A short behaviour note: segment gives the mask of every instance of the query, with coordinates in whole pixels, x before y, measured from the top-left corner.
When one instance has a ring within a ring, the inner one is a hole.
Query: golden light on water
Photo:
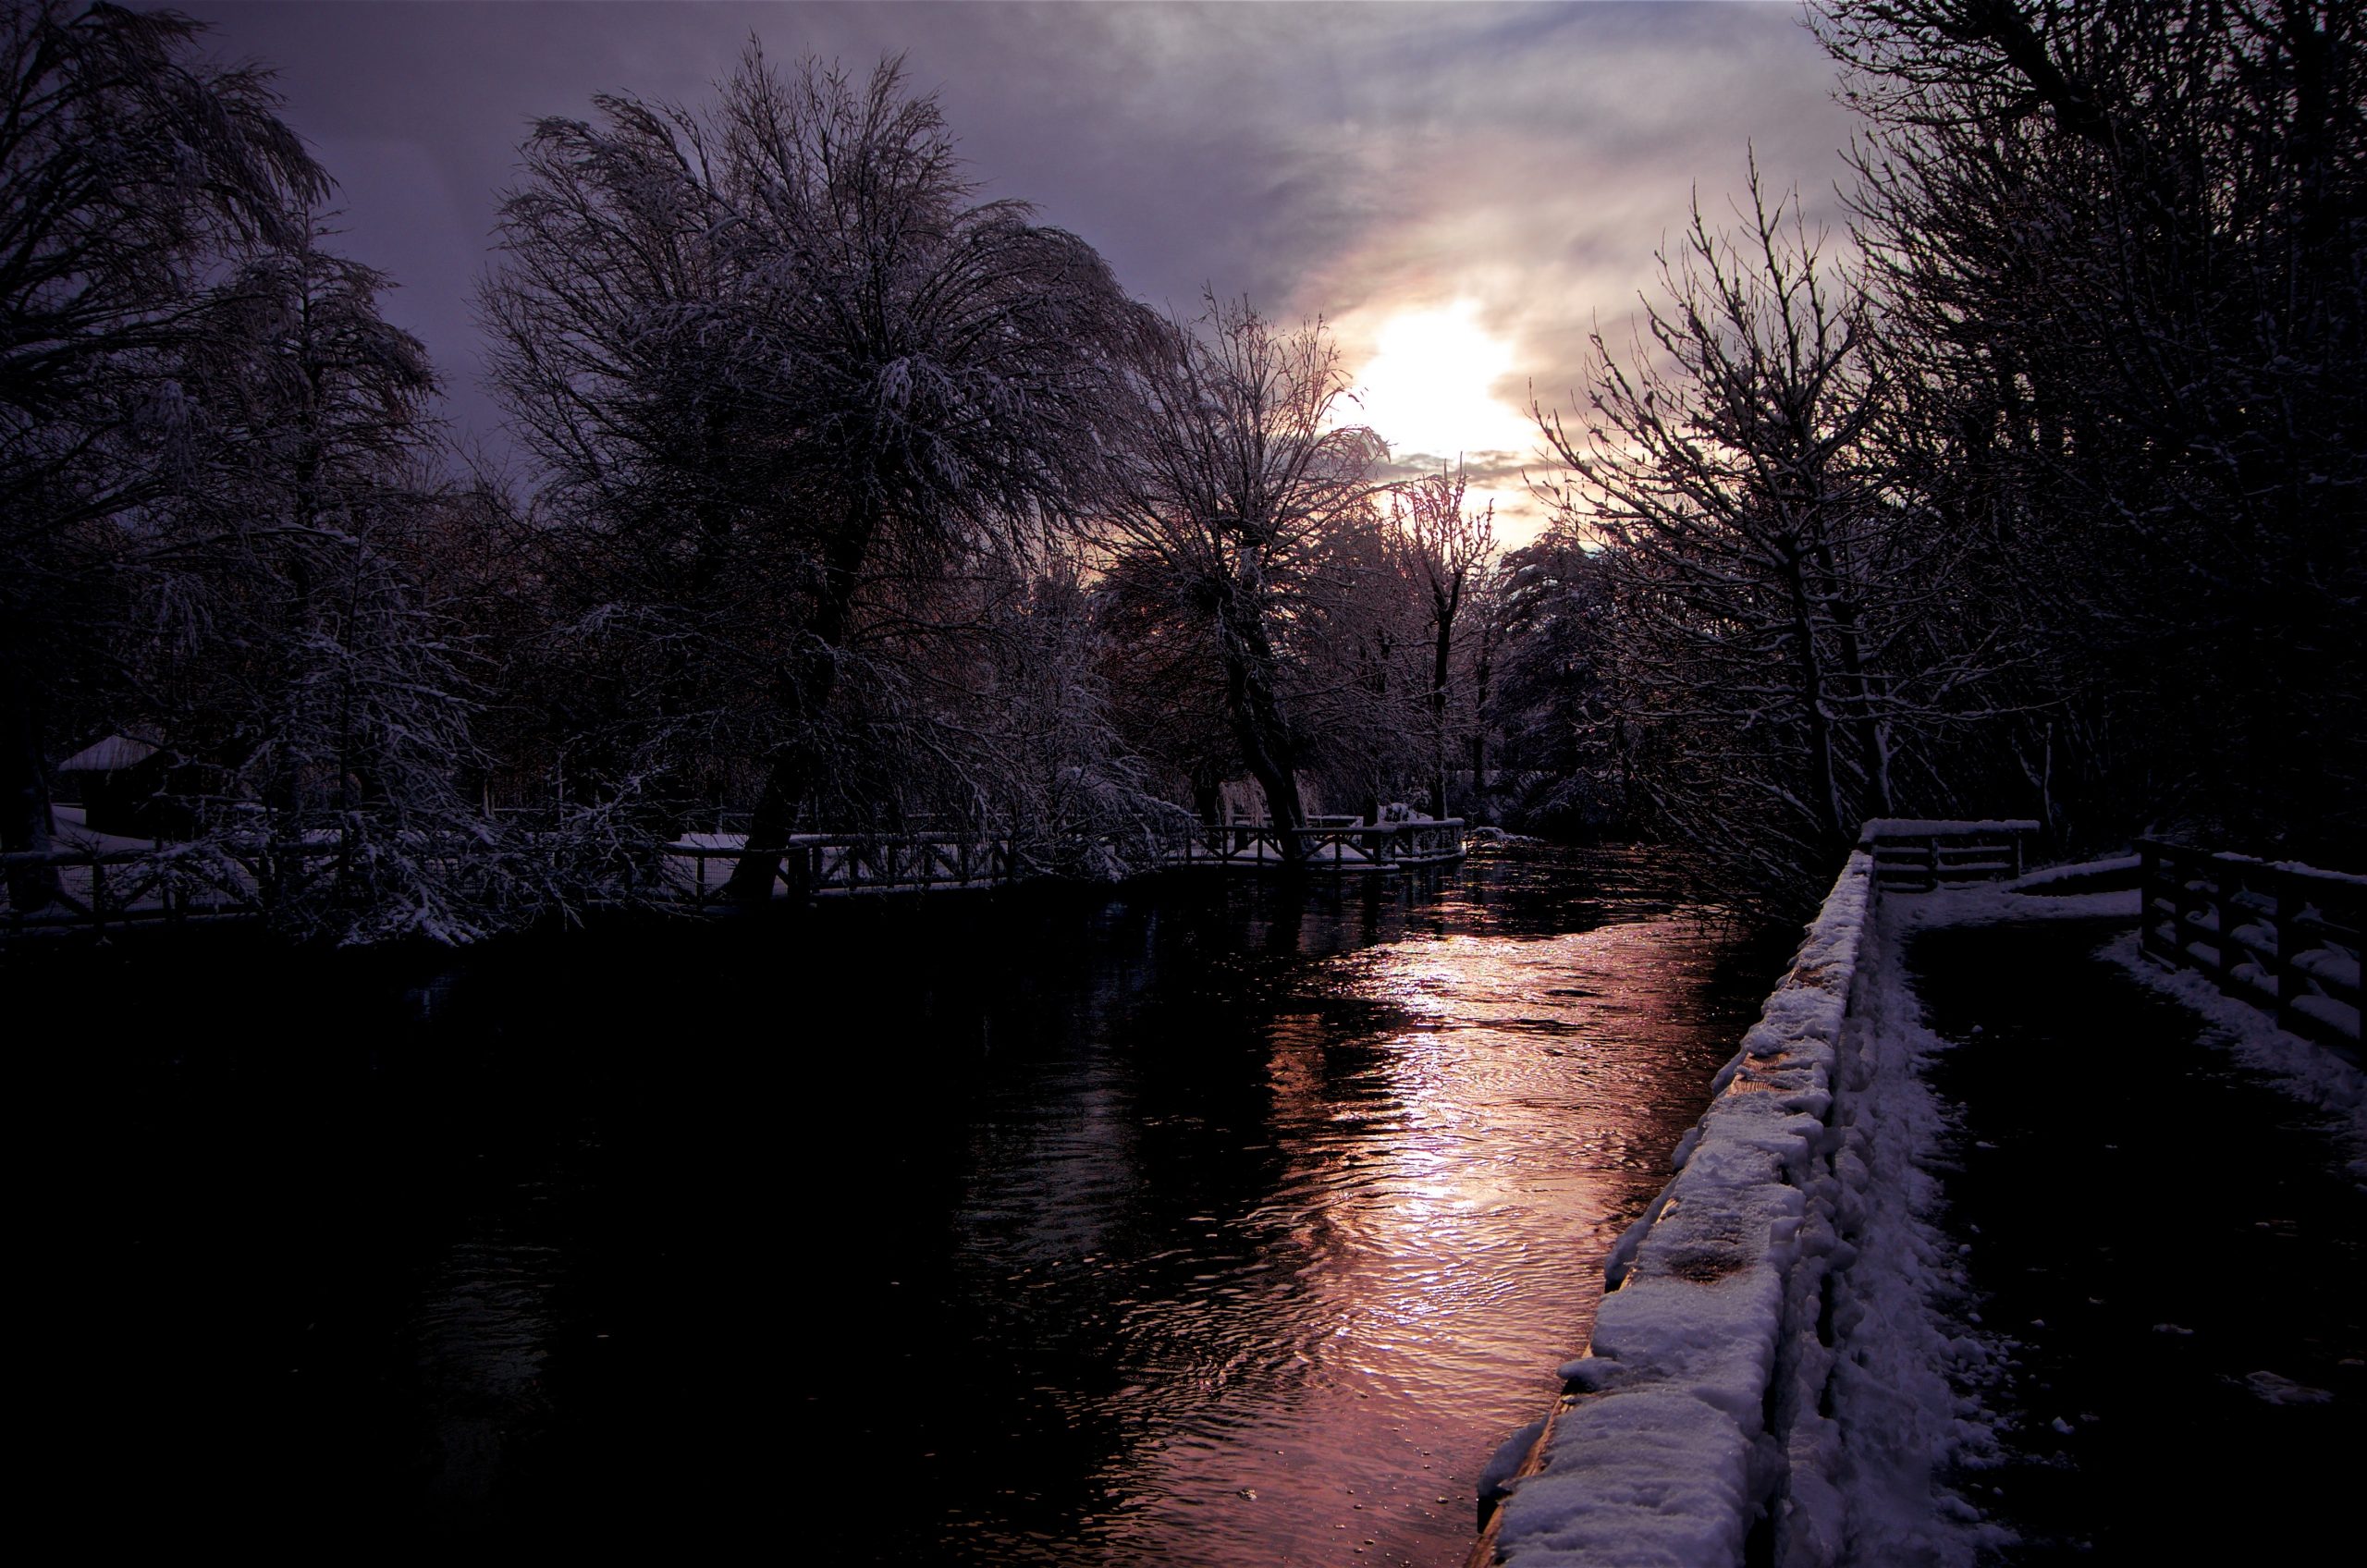
[[[1266,1022],[1271,1183],[1260,1207],[1225,1218],[1211,1210],[1208,1241],[1258,1235],[1262,1245],[1209,1244],[1178,1295],[1146,1293],[1124,1302],[1110,1332],[1128,1388],[1161,1392],[1125,1406],[1137,1436],[1110,1460],[1106,1484],[1124,1511],[1112,1538],[1128,1542],[1194,1541],[1205,1562],[1434,1562],[1468,1519],[1477,1471],[1501,1437],[1549,1407],[1558,1385],[1551,1367],[1587,1342],[1603,1254],[1665,1174],[1665,1154],[1693,1113],[1716,1052],[1693,1037],[1708,957],[1700,927],[1671,916],[1519,940],[1463,931],[1340,952],[1300,975],[1298,1002]]]

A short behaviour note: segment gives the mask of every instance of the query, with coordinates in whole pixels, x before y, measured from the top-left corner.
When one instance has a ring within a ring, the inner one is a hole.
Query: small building
[[[182,812],[157,799],[177,759],[157,745],[130,734],[116,733],[105,736],[61,762],[55,769],[61,798],[78,798],[83,806],[85,825],[94,831],[131,837],[171,837]]]

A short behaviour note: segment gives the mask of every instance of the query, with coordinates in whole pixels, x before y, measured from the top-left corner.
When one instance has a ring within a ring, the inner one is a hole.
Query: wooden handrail
[[[1876,885],[1889,891],[1914,888],[1935,891],[1943,882],[2018,877],[2027,867],[2026,841],[2042,828],[2036,821],[2017,819],[1956,821],[1869,819],[1860,829],[1859,847],[1869,852]]]
[[[2193,968],[2209,975],[2221,991],[2271,1013],[2279,1028],[2353,1051],[2361,1042],[2361,956],[2362,924],[2367,924],[2367,877],[2146,839],[2136,845],[2140,861],[2140,945],[2144,953],[2168,965]]]
[[[112,922],[262,914],[323,861],[334,862],[348,851],[341,843],[258,840],[216,851],[178,845],[114,849],[69,847],[0,854],[0,868],[85,871],[57,900],[30,912],[10,902],[6,927],[104,926]],[[920,831],[887,834],[796,833],[776,848],[674,841],[654,847],[660,863],[689,861],[688,873],[671,872],[679,894],[695,909],[720,903],[730,875],[710,868],[718,860],[734,868],[749,855],[772,856],[776,863],[768,895],[785,885],[793,899],[1005,886],[1019,875],[1010,840],[978,835]],[[1465,854],[1463,819],[1329,826],[1293,829],[1301,864],[1337,871],[1386,870],[1451,863]],[[1191,825],[1171,831],[1157,857],[1157,866],[1281,866],[1287,861],[1280,834],[1269,825]]]

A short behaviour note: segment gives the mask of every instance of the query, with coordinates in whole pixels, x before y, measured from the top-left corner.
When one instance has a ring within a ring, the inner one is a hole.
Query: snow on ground
[[[1861,844],[1883,838],[1944,836],[2031,834],[2041,832],[2042,824],[2033,819],[1930,819],[1880,818],[1866,820],[1860,830]]]
[[[2117,936],[2098,950],[2098,957],[2123,968],[2140,982],[2186,1004],[2205,1021],[2204,1042],[2231,1051],[2238,1061],[2264,1074],[2299,1101],[2324,1110],[2343,1145],[2347,1165],[2353,1178],[2367,1185],[2367,1073],[2327,1047],[2278,1028],[2268,1012],[2222,993],[2207,976],[2193,970],[2168,971],[2141,953],[2138,931]]]
[[[151,850],[154,845],[153,839],[124,836],[92,829],[86,826],[84,808],[79,805],[58,804],[53,807],[54,830],[53,840],[57,848],[98,851]]]
[[[1895,935],[1902,939],[1915,931],[1936,925],[2016,921],[2120,917],[2135,922],[2140,910],[2141,893],[2134,888],[2093,892],[2050,894],[2019,891],[2017,884],[1972,884],[1945,888],[1932,894],[1889,895],[1884,907]]]
[[[2013,890],[2025,892],[2068,893],[2090,890],[2090,884],[2096,885],[2095,891],[2125,882],[2133,888],[2144,864],[2141,856],[2130,854],[2082,863],[2042,867],[2008,885]]]
[[[1826,1471],[1818,1477],[1828,1514],[1822,1538],[1831,1550],[1809,1561],[1861,1564],[1967,1564],[2005,1537],[1942,1478],[1955,1467],[1976,1468],[1995,1450],[1995,1416],[1972,1393],[1993,1375],[1995,1350],[1963,1324],[1968,1290],[1958,1256],[1934,1222],[1942,1194],[1932,1158],[1950,1132],[1950,1118],[1925,1082],[1923,1064],[1947,1044],[1924,1027],[1922,1011],[1907,982],[1903,955],[1907,936],[1949,907],[1994,918],[1990,888],[1883,899],[1846,1030],[1843,1088],[1835,1118],[1848,1138],[1839,1163],[1847,1194],[1839,1221],[1857,1256],[1835,1279],[1830,1329],[1842,1348],[1827,1390]],[[2089,901],[2083,899],[2021,900],[2054,904]],[[1794,1480],[1795,1501],[1809,1488]]]
[[[2116,862],[2035,874],[2023,886],[1990,884],[1876,897],[1864,852],[1842,875],[1761,1019],[1712,1084],[1713,1104],[1674,1153],[1678,1174],[1614,1249],[1589,1354],[1561,1369],[1568,1389],[1521,1477],[1508,1482],[1494,1542],[1512,1568],[1558,1568],[1583,1563],[1737,1563],[1760,1516],[1772,1525],[1773,1560],[1788,1568],[1964,1568],[2011,1537],[1948,1484],[1952,1473],[1978,1469],[1996,1452],[1996,1418],[1977,1393],[1995,1374],[1996,1348],[1973,1328],[1960,1257],[1935,1224],[1948,1115],[1926,1084],[1922,1065],[1946,1044],[1930,1032],[1905,976],[1904,946],[1916,930],[1944,923],[2138,915],[2136,889],[2050,893],[2049,885],[2109,885],[2128,870]]]
[[[1614,1250],[1589,1354],[1561,1368],[1569,1387],[1529,1475],[1512,1483],[1495,1536],[1502,1560],[1517,1568],[1600,1563],[1736,1563],[1762,1511],[1772,1520],[1775,1560],[1787,1564],[1968,1564],[1993,1534],[1940,1476],[1989,1440],[1984,1413],[1963,1404],[1948,1376],[1988,1354],[1951,1330],[1944,1305],[1963,1292],[1954,1256],[1927,1220],[1938,1189],[1924,1166],[1941,1133],[1940,1111],[1914,1069],[1933,1041],[1920,1030],[1881,917],[1870,920],[1870,859],[1854,855],[1757,1025],[1712,1084],[1713,1105],[1677,1149],[1678,1174]]]

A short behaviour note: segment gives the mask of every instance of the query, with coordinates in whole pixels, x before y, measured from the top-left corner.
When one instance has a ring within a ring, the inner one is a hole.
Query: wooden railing
[[[336,843],[276,842],[232,846],[160,842],[150,848],[90,849],[78,847],[0,854],[0,876],[6,883],[6,928],[10,935],[57,927],[89,927],[102,932],[111,926],[260,916],[283,900],[300,895],[324,876],[332,876],[350,850]],[[28,907],[18,900],[17,888],[31,876],[43,875],[45,900]]]
[[[0,856],[12,884],[27,872],[46,872],[56,887],[53,897],[31,908],[7,896],[2,928],[7,932],[260,915],[337,870],[344,847],[307,841],[227,849],[213,845],[160,843],[152,848],[71,848]],[[988,888],[1008,884],[1019,875],[1008,840],[939,831],[891,835],[797,834],[776,851],[767,899],[785,888],[791,899]],[[1293,830],[1306,867],[1343,873],[1385,871],[1453,863],[1465,854],[1463,821],[1325,826]],[[1286,863],[1280,833],[1266,825],[1239,824],[1228,827],[1196,825],[1173,831],[1159,847],[1156,868],[1279,868]],[[693,908],[717,908],[736,900],[727,890],[740,861],[766,851],[691,838],[657,848],[663,885]]]
[[[12,937],[33,931],[257,917],[333,876],[349,850],[336,843],[276,843],[240,848],[165,842],[147,848],[69,848],[0,855],[0,899],[6,905],[0,928]],[[786,885],[792,897],[830,897],[859,893],[990,887],[1009,881],[1013,875],[1007,843],[950,836],[797,835],[778,855],[773,888]],[[665,884],[696,908],[721,905],[731,871],[748,851],[741,847],[677,842],[659,849]],[[26,873],[46,873],[45,898],[29,907],[15,896]]]
[[[1913,819],[1870,819],[1861,828],[1860,846],[1870,854],[1874,885],[1883,890],[1936,890],[1943,883],[2018,877],[2026,870],[2026,840],[2041,830],[2039,822],[2024,820],[1932,821]]]
[[[1307,868],[1343,873],[1380,871],[1451,864],[1465,857],[1465,821],[1459,818],[1371,824],[1354,821],[1284,830],[1266,824],[1192,825],[1171,833],[1163,847],[1162,864],[1168,867],[1234,869],[1279,868],[1290,863],[1284,843],[1294,839],[1300,852],[1298,863]]]
[[[1298,843],[1301,864],[1312,869],[1351,873],[1450,864],[1465,856],[1463,820],[1364,824],[1354,819],[1285,831],[1265,824],[1191,825],[1171,830],[1159,846],[1158,868],[1278,869],[1285,864],[1285,832]],[[1001,885],[1016,876],[1007,842],[926,833],[897,836],[795,835],[781,852],[775,885],[806,897]],[[720,902],[734,866],[749,851],[736,845],[680,842],[667,846],[664,853],[689,867],[682,875],[685,890],[701,905]]]
[[[993,887],[1011,881],[1014,873],[1008,841],[963,836],[917,834],[878,836],[798,834],[775,852],[776,864],[767,893],[785,886],[791,898],[837,897],[858,894]],[[731,874],[742,858],[765,853],[738,846],[677,842],[665,847],[663,853],[675,864],[684,894],[700,908],[723,903]],[[724,863],[720,870],[710,869],[713,862]]]
[[[2162,962],[2200,970],[2224,992],[2270,1012],[2280,1028],[2354,1051],[2361,1042],[2361,965],[2362,918],[2367,918],[2367,877],[2144,839],[2137,847],[2142,865],[2142,950]]]

